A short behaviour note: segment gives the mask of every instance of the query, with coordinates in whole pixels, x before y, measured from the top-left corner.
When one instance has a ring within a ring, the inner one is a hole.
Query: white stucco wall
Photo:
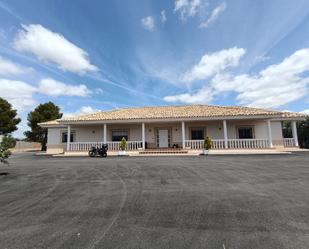
[[[211,122],[186,122],[185,125],[185,136],[186,140],[190,140],[191,139],[191,135],[190,132],[192,128],[196,128],[196,127],[200,128],[204,128],[205,134],[207,136],[208,136],[213,139],[223,139],[223,122],[213,121]]]
[[[156,129],[168,129],[172,131],[171,136],[171,143],[181,145],[182,139],[181,122],[176,122],[172,123],[161,123],[145,124],[145,134],[146,142],[151,145],[156,145]],[[267,139],[267,125],[266,121],[252,120],[254,121],[227,121],[228,137],[230,139],[237,139],[237,127],[242,126],[253,126],[255,138],[263,139]],[[93,125],[91,126],[71,126],[71,131],[75,133],[75,142],[96,142],[103,141],[103,125]],[[185,122],[186,139],[190,139],[190,128],[199,127],[205,127],[206,135],[214,139],[223,139],[223,121],[209,121],[207,122]],[[118,124],[116,125],[107,125],[107,141],[112,141],[112,131],[124,129],[129,131],[129,141],[142,141],[142,124]],[[65,148],[65,144],[61,144],[61,134],[67,130],[66,128],[48,128],[48,148],[50,149]],[[271,122],[272,134],[273,140],[282,140],[282,131],[281,122]]]
[[[48,128],[48,136],[47,145],[59,145],[61,142],[61,135],[60,131],[63,129],[60,128]]]
[[[59,154],[64,152],[65,145],[63,144],[61,144],[61,130],[64,130],[61,128],[48,128],[47,147],[47,153],[50,154]]]
[[[71,131],[74,132],[75,132],[75,141],[78,142],[99,142],[103,141],[103,125],[101,126],[83,126],[73,127],[71,125]]]
[[[141,136],[142,130],[142,124],[121,124],[123,125],[116,124],[118,125],[107,125],[107,141],[111,141],[112,139],[112,131],[123,130],[127,130],[128,132],[128,139],[132,141],[141,141],[142,139],[142,134]],[[103,138],[103,133],[102,136]]]
[[[167,129],[171,131],[171,144],[178,144],[180,145],[182,140],[181,137],[181,124],[180,122],[178,123],[173,123],[149,124],[145,124],[145,138],[147,143],[151,146],[155,146],[156,142],[156,131],[159,129]]]

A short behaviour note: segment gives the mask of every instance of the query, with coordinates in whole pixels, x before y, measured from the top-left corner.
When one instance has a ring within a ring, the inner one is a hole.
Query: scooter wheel
[[[103,157],[107,157],[107,153],[103,153],[102,156]]]

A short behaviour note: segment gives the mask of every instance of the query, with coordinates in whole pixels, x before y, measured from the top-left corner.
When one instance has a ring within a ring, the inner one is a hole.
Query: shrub
[[[120,150],[124,151],[126,149],[127,145],[126,139],[123,137],[120,143]]]
[[[212,146],[212,142],[210,138],[208,137],[207,136],[204,140],[204,149],[206,150],[210,150]]]
[[[14,148],[16,144],[16,139],[14,138],[10,135],[5,135],[7,136],[4,136],[2,140],[1,145],[3,149],[7,150],[11,148]]]
[[[1,142],[0,147],[0,163],[7,164],[8,164],[8,161],[7,160],[11,154],[11,152],[7,149],[9,148],[5,148],[5,145],[4,147],[3,142]]]

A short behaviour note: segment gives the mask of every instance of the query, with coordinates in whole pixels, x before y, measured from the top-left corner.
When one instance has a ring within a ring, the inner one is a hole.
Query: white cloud
[[[47,79],[42,79],[39,83],[38,87],[38,91],[41,93],[52,96],[59,96],[63,95],[68,96],[77,96],[84,97],[88,96],[91,92],[87,87],[87,86],[82,84],[77,86],[78,85],[71,85],[61,82],[55,80],[50,78],[45,78]]]
[[[96,88],[95,91],[96,94],[99,94],[104,93],[104,90],[101,88]]]
[[[180,14],[180,19],[184,21],[189,17],[193,17],[198,13],[201,6],[201,0],[176,0],[175,3],[174,12],[179,12]]]
[[[214,96],[214,92],[210,89],[212,88],[203,87],[205,88],[202,88],[195,93],[191,94],[192,93],[186,93],[177,95],[165,96],[164,99],[165,101],[170,102],[180,102],[189,104],[208,103],[212,102]]]
[[[196,94],[191,94],[187,93],[173,96],[166,96],[164,100],[171,102],[200,103],[207,103],[214,98],[225,93],[233,92],[237,94],[236,99],[241,105],[256,107],[273,108],[279,107],[300,99],[308,95],[309,78],[308,74],[309,70],[309,48],[305,48],[297,51],[290,56],[286,58],[280,63],[268,66],[267,68],[254,75],[244,74],[235,76],[231,74],[219,71],[212,80],[202,88],[198,90]],[[205,74],[203,77],[192,77],[195,79],[205,78]]]
[[[308,114],[309,116],[309,109],[307,109],[302,111],[299,113]]]
[[[18,138],[25,138],[24,133],[25,131],[29,130],[29,127],[27,123],[28,123],[26,113],[19,113],[19,117],[21,118],[21,121],[17,126],[18,129],[12,133],[13,137]]]
[[[167,19],[166,15],[165,10],[162,10],[160,14],[160,19],[162,23],[164,23],[168,20]]]
[[[4,76],[17,75],[26,73],[30,71],[32,70],[29,68],[24,67],[11,61],[5,59],[0,56],[0,75]]]
[[[245,49],[241,48],[234,47],[229,49],[222,50],[211,54],[206,54],[201,58],[200,62],[196,65],[189,71],[184,74],[182,78],[184,82],[191,82],[197,80],[202,80],[214,75],[228,68],[238,66],[240,60],[244,55],[246,53]]]
[[[21,81],[17,81],[5,79],[0,79],[0,85],[1,87],[0,96],[8,101],[12,104],[14,108],[20,111],[24,110],[25,108],[32,107],[36,102],[33,98],[33,93],[37,92],[36,91],[36,88],[27,83]]]
[[[205,21],[201,23],[199,27],[202,28],[207,28],[215,22],[223,11],[225,11],[226,7],[227,6],[225,2],[221,4],[214,9],[211,14],[209,18]]]
[[[87,97],[92,92],[84,85],[71,85],[60,82],[49,78],[43,79],[39,82],[38,86],[34,86],[22,81],[18,81],[0,78],[0,87],[1,85],[0,97],[1,97],[9,101],[14,107],[20,111],[22,111],[29,107],[33,107],[37,102],[33,96],[35,93],[39,93],[50,96],[72,96]]]
[[[309,77],[304,76],[303,74],[309,71],[309,48],[305,48],[297,51],[290,56],[284,59],[281,63],[269,66],[256,75],[251,75],[245,74],[236,76],[228,75],[218,75],[213,79],[211,84],[214,90],[219,92],[230,91],[238,93],[236,98],[240,104],[251,106],[271,108],[282,106],[299,99],[307,95],[308,91]]]
[[[92,108],[91,106],[82,106],[80,109],[75,112],[64,112],[63,117],[68,118],[68,117],[72,117],[76,116],[89,114],[94,113],[100,111],[100,110]]]
[[[155,24],[154,18],[151,16],[147,16],[149,17],[145,17],[141,19],[141,23],[143,28],[145,28],[145,29],[150,31],[154,30]]]
[[[34,24],[30,25],[22,25],[22,28],[15,37],[13,45],[16,50],[22,52],[28,52],[34,54],[39,60],[43,61],[52,62],[56,64],[61,70],[82,74],[89,72],[97,71],[99,69],[97,67],[91,64],[88,58],[88,54],[82,49],[78,47],[69,41],[60,34],[51,31],[38,24]]]

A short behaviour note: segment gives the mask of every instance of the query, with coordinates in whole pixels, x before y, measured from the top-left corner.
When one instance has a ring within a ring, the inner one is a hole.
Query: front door
[[[168,146],[168,130],[159,130],[159,147],[162,148],[167,148]]]

